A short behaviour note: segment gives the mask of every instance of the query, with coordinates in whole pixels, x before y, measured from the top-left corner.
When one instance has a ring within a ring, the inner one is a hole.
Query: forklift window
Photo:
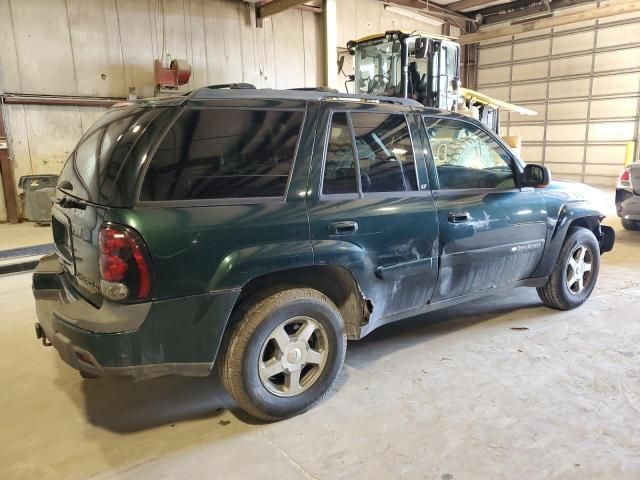
[[[329,136],[326,155],[323,186],[322,190],[323,194],[334,194],[357,193],[356,172],[351,131],[350,130],[347,119],[347,114],[343,112],[333,113]]]
[[[516,184],[512,160],[508,153],[489,135],[480,128],[471,124],[454,120],[424,118],[425,124],[431,145],[441,189],[498,188],[515,188]]]

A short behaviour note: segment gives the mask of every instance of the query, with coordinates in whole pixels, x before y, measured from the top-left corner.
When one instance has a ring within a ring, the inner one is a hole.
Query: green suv
[[[216,362],[225,385],[242,408],[259,419],[275,420],[298,414],[318,402],[334,383],[343,363],[347,340],[358,340],[382,325],[517,286],[537,287],[544,304],[560,309],[576,308],[589,297],[597,279],[600,255],[614,246],[613,230],[600,224],[604,214],[592,205],[593,191],[584,185],[550,181],[546,167],[525,164],[511,154],[504,144],[474,120],[449,112],[428,109],[413,101],[315,90],[285,91],[210,87],[177,97],[117,104],[85,133],[61,173],[52,210],[52,227],[57,253],[43,258],[32,276],[38,319],[35,334],[85,377],[114,374],[144,378],[167,374],[208,376]]]

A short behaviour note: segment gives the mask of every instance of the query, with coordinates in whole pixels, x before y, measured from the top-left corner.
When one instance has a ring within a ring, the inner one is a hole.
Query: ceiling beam
[[[274,15],[290,8],[295,7],[301,5],[305,3],[310,0],[272,0],[271,2],[262,4],[257,6],[256,12],[258,18],[265,18]]]
[[[465,9],[479,7],[487,4],[492,3],[493,0],[461,0],[445,5],[450,10],[459,12]]]
[[[421,0],[383,0],[381,1],[387,5],[395,5],[412,9],[417,10],[421,13],[431,15],[440,19],[451,19],[455,18],[464,21],[471,20],[465,16],[455,12],[446,7],[441,6],[434,3]]]
[[[541,3],[534,5],[528,5],[532,3],[531,0],[527,2],[515,2],[498,6],[503,7],[502,10],[493,10],[497,7],[491,7],[473,13],[482,15],[482,24],[487,25],[505,22],[519,19],[522,23],[526,17],[536,15],[538,18],[547,12],[549,17],[552,12],[565,8],[581,5],[587,3],[591,3],[596,4],[595,0],[555,0],[549,4]],[[529,20],[535,20],[534,17]]]
[[[501,37],[515,35],[515,34],[539,30],[591,20],[627,13],[640,11],[640,1],[628,1],[630,2],[612,4],[609,2],[603,2],[604,6],[581,12],[556,16],[515,25],[509,26],[487,31],[464,35],[459,38],[459,43],[463,45]]]

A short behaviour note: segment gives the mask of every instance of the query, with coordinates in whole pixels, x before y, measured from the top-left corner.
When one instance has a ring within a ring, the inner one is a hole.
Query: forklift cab
[[[348,43],[349,53],[355,56],[355,92],[415,99],[426,106],[448,110],[457,110],[460,99],[458,92],[460,73],[459,69],[460,45],[447,37],[437,35],[413,33],[409,34],[398,31],[388,31],[384,34],[368,37]]]

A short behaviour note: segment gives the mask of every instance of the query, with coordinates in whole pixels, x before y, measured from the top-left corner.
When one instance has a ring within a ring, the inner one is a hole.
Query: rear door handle
[[[448,215],[448,219],[449,223],[462,223],[467,222],[470,218],[470,216],[468,212],[459,211],[455,211],[453,212],[449,212]]]
[[[340,221],[329,224],[329,233],[332,235],[348,235],[356,233],[358,229],[358,223],[355,221]]]

